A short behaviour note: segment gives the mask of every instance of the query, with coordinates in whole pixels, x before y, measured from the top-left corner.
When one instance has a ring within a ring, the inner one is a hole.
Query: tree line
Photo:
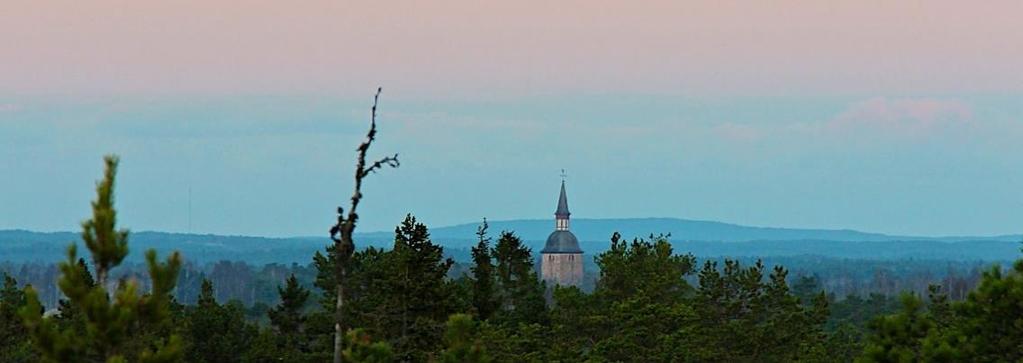
[[[926,297],[906,293],[900,300],[881,294],[837,300],[825,294],[813,277],[799,277],[789,286],[786,269],[732,260],[697,260],[693,255],[677,253],[663,236],[627,241],[615,234],[607,251],[595,257],[601,275],[592,293],[573,287],[547,287],[537,276],[531,252],[514,233],[505,231],[491,239],[483,223],[469,272],[453,279],[449,274],[454,262],[443,256],[443,248],[431,241],[427,227],[410,215],[396,228],[393,249],[368,248],[354,253],[349,277],[350,297],[342,313],[346,322],[342,353],[347,361],[365,362],[676,361],[713,362],[759,361],[880,362],[909,361],[1011,361],[1020,358],[1018,345],[1023,261],[1007,272],[995,267],[984,274],[978,287],[962,301],[950,301],[937,284]],[[113,356],[128,361],[243,362],[320,362],[330,360],[333,352],[334,280],[335,251],[331,247],[313,257],[316,290],[304,287],[293,274],[277,289],[280,303],[265,309],[265,321],[253,320],[240,301],[219,301],[209,279],[201,280],[201,292],[194,303],[178,303],[166,287],[133,292],[133,281],[117,281],[111,291],[101,286],[92,264],[74,254],[62,266],[61,286],[69,291],[52,315],[45,318],[30,288],[19,288],[14,278],[6,277],[0,295],[0,357],[9,362],[63,361],[106,362]],[[155,280],[168,281],[171,264],[151,259]]]
[[[788,283],[797,284],[806,278],[818,289],[825,290],[833,304],[848,298],[866,299],[878,294],[898,299],[900,292],[909,291],[925,296],[931,284],[939,284],[952,301],[963,300],[978,284],[982,274],[993,264],[1011,267],[1012,262],[980,261],[962,261],[907,259],[899,260],[870,260],[827,258],[816,256],[770,256],[761,258],[765,265],[782,265],[790,270]],[[240,260],[223,260],[202,264],[190,263],[187,255],[183,255],[183,261],[173,293],[176,300],[187,305],[195,304],[201,291],[202,281],[208,279],[213,283],[215,297],[221,301],[237,300],[246,307],[248,316],[254,319],[265,318],[265,310],[280,301],[277,289],[291,274],[295,275],[301,285],[319,293],[314,284],[317,271],[311,259],[307,264],[285,264],[275,263],[256,265]],[[54,308],[63,297],[57,284],[60,271],[57,264],[0,262],[0,274],[6,273],[16,279],[21,285],[30,284],[37,290],[42,305],[48,309]],[[146,264],[125,262],[110,272],[114,279],[135,279],[143,289],[149,289]],[[444,255],[455,260],[447,276],[453,280],[470,273],[473,265],[471,249],[453,254],[445,241]],[[599,272],[592,255],[586,255],[586,274],[580,288],[588,293],[593,291]],[[744,264],[753,264],[759,259],[748,257],[732,257]],[[724,257],[702,257],[724,264]],[[672,241],[676,248],[686,248],[687,244]],[[696,276],[687,276],[689,284],[697,283]],[[540,258],[533,246],[533,259]]]

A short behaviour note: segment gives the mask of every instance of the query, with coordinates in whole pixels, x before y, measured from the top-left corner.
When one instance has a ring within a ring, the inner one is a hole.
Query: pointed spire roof
[[[567,197],[565,185],[565,181],[563,179],[560,192],[560,195],[557,208],[555,215],[558,217],[568,218],[570,214],[568,207]]]

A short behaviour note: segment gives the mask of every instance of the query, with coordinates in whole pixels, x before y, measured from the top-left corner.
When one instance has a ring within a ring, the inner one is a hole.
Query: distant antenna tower
[[[189,186],[188,191],[188,234],[192,234],[192,190],[191,186]]]

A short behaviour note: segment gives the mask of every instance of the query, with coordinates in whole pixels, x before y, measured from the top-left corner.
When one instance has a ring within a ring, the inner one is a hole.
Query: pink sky
[[[0,14],[0,94],[92,94],[321,93],[362,95],[380,83],[398,97],[518,96],[551,93],[595,93],[640,92],[675,94],[726,95],[820,94],[901,95],[977,92],[1017,92],[1023,89],[1023,1],[683,1],[649,2],[559,1],[459,2],[446,1],[364,2],[314,0],[294,2],[268,1],[61,1],[15,0],[6,2]]]

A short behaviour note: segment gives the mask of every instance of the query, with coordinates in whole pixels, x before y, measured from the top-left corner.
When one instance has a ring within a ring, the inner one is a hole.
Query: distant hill
[[[1023,237],[1018,235],[979,237],[929,237],[897,236],[848,230],[805,229],[754,227],[717,222],[662,218],[637,219],[580,219],[572,221],[572,229],[589,255],[607,249],[607,241],[613,232],[618,231],[626,238],[643,237],[651,234],[670,233],[677,250],[692,252],[698,256],[778,256],[815,255],[844,258],[873,259],[898,259],[903,258],[965,260],[1009,260],[1019,256],[1019,242]],[[261,237],[187,234],[142,231],[132,233],[130,261],[142,261],[142,252],[153,247],[162,253],[179,249],[189,261],[201,263],[223,260],[242,260],[254,264],[277,263],[308,263],[314,253],[331,242],[325,237],[267,238]],[[52,262],[64,259],[68,243],[79,240],[78,233],[62,232],[45,233],[20,230],[2,230],[0,234],[0,262]],[[468,248],[475,244],[474,237],[477,223],[431,228],[432,240],[446,247],[447,253],[458,260],[468,260]],[[552,220],[489,221],[492,237],[504,230],[513,231],[524,239],[535,251],[539,251],[553,227]],[[393,238],[393,232],[370,232],[356,235],[359,246],[389,247]]]
[[[680,241],[735,242],[762,241],[800,241],[804,240],[862,242],[901,241],[943,241],[947,242],[971,240],[976,241],[1006,241],[1019,242],[1023,236],[1015,235],[978,237],[974,236],[954,237],[925,237],[889,235],[848,230],[810,229],[763,227],[755,227],[711,221],[690,220],[671,218],[632,218],[628,219],[572,219],[571,230],[582,241],[608,241],[613,232],[617,231],[627,238],[640,237],[663,233],[672,235],[672,240]],[[525,240],[545,240],[552,230],[554,224],[553,220],[510,220],[508,221],[488,221],[491,233],[495,234],[503,230],[513,231]],[[479,224],[471,223],[431,229],[431,235],[436,239],[472,239]],[[390,237],[392,232],[376,232],[363,235],[378,238]]]

